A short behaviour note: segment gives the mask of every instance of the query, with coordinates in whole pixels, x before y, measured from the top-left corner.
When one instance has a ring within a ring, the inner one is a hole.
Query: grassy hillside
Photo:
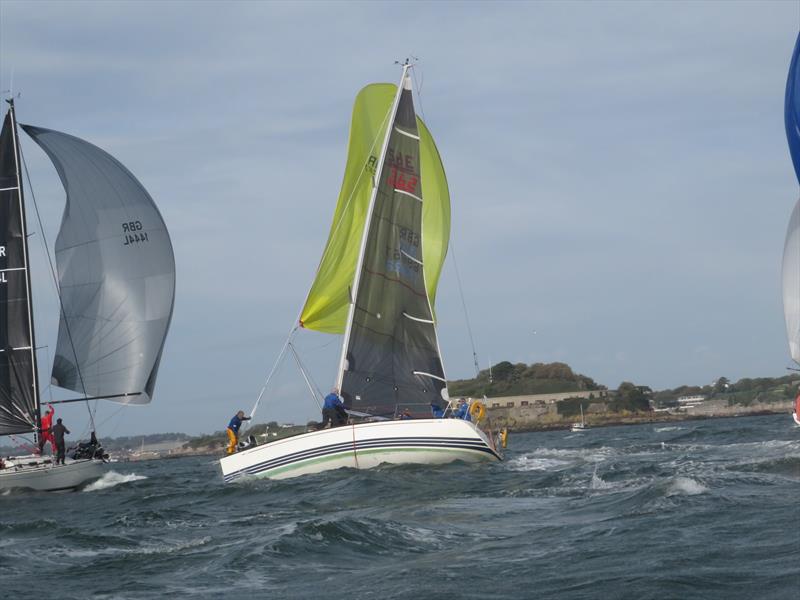
[[[479,397],[485,395],[490,397],[567,392],[574,391],[607,389],[589,377],[573,372],[569,366],[563,363],[537,363],[530,365],[522,363],[513,364],[507,361],[503,361],[486,370],[480,371],[477,378],[449,381],[448,387],[451,397],[468,396]]]

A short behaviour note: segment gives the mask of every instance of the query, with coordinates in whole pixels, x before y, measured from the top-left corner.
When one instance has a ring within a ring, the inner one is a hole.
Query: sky
[[[526,363],[560,361],[612,388],[626,380],[657,389],[747,377],[784,375],[790,362],[783,323],[780,270],[785,231],[798,191],[782,124],[786,75],[800,20],[798,2],[403,3],[268,2],[23,2],[0,0],[0,90],[14,90],[19,121],[78,135],[112,153],[136,175],[158,204],[172,237],[178,267],[175,309],[152,404],[139,408],[100,402],[96,419],[100,437],[176,431],[195,434],[223,429],[236,409],[249,412],[302,306],[326,240],[343,173],[352,101],[366,83],[399,81],[398,59],[418,57],[416,105],[436,139],[447,172],[452,202],[451,252],[438,288],[437,315],[444,366],[451,380],[474,375],[472,351],[452,256],[455,252],[481,369],[503,360]],[[57,333],[58,305],[40,240],[55,240],[65,197],[54,168],[30,139],[22,141],[46,235],[31,238],[39,362],[50,363]],[[255,419],[302,423],[320,414],[291,358],[280,364]],[[341,338],[304,331],[295,341],[300,355],[323,391],[335,380]],[[75,433],[88,418],[81,405],[61,405],[59,412]],[[44,399],[72,394],[49,388]]]

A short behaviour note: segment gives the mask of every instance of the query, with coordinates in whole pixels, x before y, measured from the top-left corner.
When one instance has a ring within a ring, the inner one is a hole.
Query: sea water
[[[715,599],[800,599],[800,431],[788,415],[590,429],[584,433],[557,432],[512,434],[506,460],[498,464],[383,467],[368,471],[342,470],[281,481],[257,480],[224,486],[216,459],[201,457],[113,465],[113,470],[80,492],[51,494],[14,492],[0,496],[0,596],[74,598],[404,598]]]

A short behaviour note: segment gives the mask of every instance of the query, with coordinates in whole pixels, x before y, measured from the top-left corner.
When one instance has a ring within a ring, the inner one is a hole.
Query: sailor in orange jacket
[[[43,452],[45,442],[50,442],[51,453],[54,454],[56,448],[51,429],[52,425],[52,420],[55,412],[52,405],[48,404],[48,409],[45,415],[41,416],[41,428],[38,445],[40,456]]]

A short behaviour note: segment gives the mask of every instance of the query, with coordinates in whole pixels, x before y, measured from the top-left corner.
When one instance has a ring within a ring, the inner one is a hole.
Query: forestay
[[[141,404],[151,400],[162,351],[173,309],[175,285],[175,264],[172,246],[164,221],[148,192],[124,166],[105,151],[79,138],[52,130],[23,125],[24,129],[47,153],[57,170],[67,194],[66,204],[55,248],[62,308],[52,379],[55,385],[95,397],[108,397],[123,394],[139,394],[125,398],[125,402]]]
[[[441,406],[446,398],[446,382],[440,356],[432,312],[425,283],[423,219],[423,208],[427,199],[420,167],[420,141],[409,79],[406,75],[386,144],[385,159],[375,173],[376,188],[372,212],[367,217],[367,232],[360,271],[355,280],[355,305],[351,311],[352,323],[345,341],[341,392],[347,407],[375,415],[388,416],[405,407],[427,411],[430,402]]]
[[[6,115],[0,134],[0,435],[29,432],[36,429],[38,418],[38,401],[34,341],[28,261],[26,225],[19,164],[19,149],[12,107]]]

